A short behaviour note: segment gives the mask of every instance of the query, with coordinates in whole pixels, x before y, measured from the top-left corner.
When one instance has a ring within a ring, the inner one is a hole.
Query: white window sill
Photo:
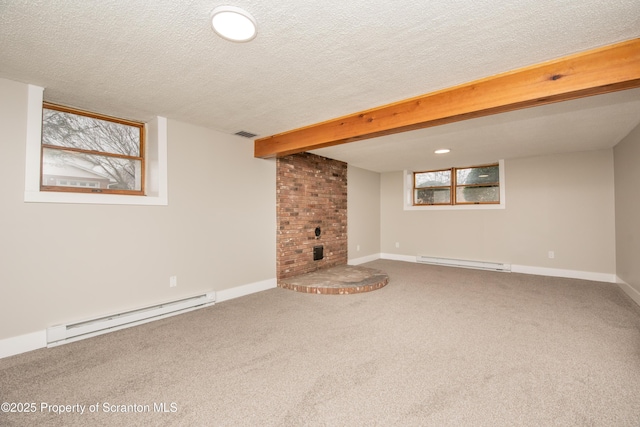
[[[504,203],[499,204],[483,205],[446,205],[426,206],[422,206],[406,205],[403,210],[424,211],[452,210],[494,210],[505,209],[506,207]]]
[[[73,193],[34,191],[24,191],[24,202],[49,203],[93,204],[130,205],[167,205],[167,199],[162,197],[144,196],[109,195],[105,194]]]

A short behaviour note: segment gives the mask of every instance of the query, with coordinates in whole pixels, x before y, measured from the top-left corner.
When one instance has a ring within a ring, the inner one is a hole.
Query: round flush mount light
[[[257,25],[253,16],[246,11],[240,8],[232,6],[218,6],[211,13],[211,21],[213,29],[219,36],[227,40],[235,42],[247,42],[255,38],[257,34]]]
[[[448,149],[444,148],[445,149],[439,149],[434,151],[435,154],[445,154],[450,152],[452,150]]]

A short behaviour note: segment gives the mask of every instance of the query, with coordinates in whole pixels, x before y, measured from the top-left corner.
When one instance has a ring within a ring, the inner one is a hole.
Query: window
[[[144,124],[46,103],[44,103],[42,113],[42,143],[40,187],[41,191],[80,192],[137,195],[144,195],[145,161],[144,157],[145,139],[145,129]]]
[[[419,172],[413,172],[413,206],[464,205],[500,204],[501,200],[500,177],[500,168],[499,164],[488,165]]]
[[[414,174],[414,204],[419,205],[434,205],[451,204],[452,187],[451,170],[438,170],[440,171],[419,172]]]
[[[26,153],[25,158],[25,182],[24,201],[34,203],[60,203],[83,204],[164,206],[168,205],[168,122],[165,117],[157,116],[151,118],[148,122],[144,123],[144,134],[143,145],[140,151],[144,156],[144,163],[141,167],[141,194],[105,194],[101,192],[85,191],[43,191],[41,187],[42,171],[42,158],[43,104],[44,87],[29,84],[27,94]],[[95,187],[95,175],[92,180],[82,179],[87,185],[90,180]],[[61,178],[62,181],[72,182],[71,179]],[[75,178],[76,183],[81,182]]]

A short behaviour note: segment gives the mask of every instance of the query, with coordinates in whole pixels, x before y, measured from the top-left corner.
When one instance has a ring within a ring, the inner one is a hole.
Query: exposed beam
[[[627,89],[640,87],[640,38],[568,56],[551,61],[523,68],[398,102],[256,140],[254,147],[254,156],[262,158],[277,157],[370,138],[439,125],[524,108]]]

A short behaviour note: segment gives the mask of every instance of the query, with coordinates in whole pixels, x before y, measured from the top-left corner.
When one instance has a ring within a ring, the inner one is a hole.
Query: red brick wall
[[[290,277],[334,266],[347,264],[347,164],[342,162],[307,153],[301,153],[277,159],[277,221],[278,225],[277,236],[277,279]],[[324,259],[313,261],[313,247],[317,245],[323,245]],[[318,225],[321,229],[321,236],[316,239],[314,231]]]

